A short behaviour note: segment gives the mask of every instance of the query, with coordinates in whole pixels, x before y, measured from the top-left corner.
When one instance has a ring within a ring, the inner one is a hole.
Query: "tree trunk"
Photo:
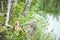
[[[9,18],[11,6],[11,0],[8,0],[7,9],[6,17],[5,26],[7,26],[9,21]]]
[[[4,11],[3,8],[3,1],[1,1],[1,11],[3,12]]]
[[[30,6],[32,2],[32,0],[26,0],[26,4],[24,9],[22,13],[23,18],[24,17],[28,11]]]
[[[10,19],[9,22],[11,20],[13,15],[13,11],[15,7],[16,3],[17,5],[17,0],[12,0],[11,3],[10,15]]]
[[[0,1],[0,13],[1,11],[1,0]]]

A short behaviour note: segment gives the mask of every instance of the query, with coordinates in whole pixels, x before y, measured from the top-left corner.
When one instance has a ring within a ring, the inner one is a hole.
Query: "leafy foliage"
[[[6,36],[6,40],[10,40],[10,39],[12,35],[13,34],[13,35],[12,39],[15,40],[27,40],[26,33],[23,31],[16,31],[15,29],[14,33],[12,33],[12,32],[7,30],[6,33],[8,33],[4,36]]]
[[[15,4],[15,6],[11,15],[13,15],[9,22],[9,24],[13,26],[15,21],[17,21],[17,19],[20,23],[20,25],[30,21],[33,20],[38,20],[37,24],[36,22],[37,25],[36,30],[34,34],[33,40],[55,40],[55,36],[53,36],[49,33],[44,31],[47,31],[47,25],[49,24],[46,16],[47,13],[52,14],[55,16],[59,15],[60,14],[59,11],[59,2],[56,0],[57,1],[53,0],[33,0],[28,12],[24,18],[22,15],[21,15],[24,9],[26,4],[26,0],[18,0],[17,4]],[[26,25],[27,26],[22,26],[25,28],[23,29],[27,29],[23,31],[19,31],[15,30],[14,32],[14,35],[13,40],[26,40],[30,39],[30,38],[27,33],[28,29],[27,27],[30,27]],[[5,37],[6,35],[6,40],[9,40],[11,36],[13,33],[10,31],[6,30],[6,34]],[[5,18],[6,17],[0,17],[0,23],[1,21],[3,25],[4,22],[3,22]],[[55,6],[58,5],[58,7]],[[57,4],[55,3],[58,2]],[[5,3],[4,5],[6,6]],[[55,2],[54,3],[54,1],[55,1]],[[55,4],[57,5],[54,5]],[[4,7],[4,9],[5,9],[5,8]],[[56,14],[57,13],[59,14]],[[24,31],[25,31],[25,32],[24,33]],[[20,32],[20,33],[19,34],[19,32]]]

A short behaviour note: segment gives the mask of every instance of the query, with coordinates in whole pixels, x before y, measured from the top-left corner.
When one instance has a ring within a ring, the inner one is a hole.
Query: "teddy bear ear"
[[[15,25],[19,25],[19,21],[15,21]]]

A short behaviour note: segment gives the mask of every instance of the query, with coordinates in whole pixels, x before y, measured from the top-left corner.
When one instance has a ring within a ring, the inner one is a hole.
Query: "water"
[[[56,34],[56,40],[58,40],[60,36],[60,22],[56,20],[57,19],[52,17],[54,16],[48,16],[48,20],[50,24],[48,27],[48,32],[49,32],[53,29],[54,30],[54,34]],[[53,21],[53,19],[54,19],[54,20]]]
[[[49,24],[47,27],[48,27],[47,32],[51,32],[52,29],[55,31],[52,33],[56,35],[56,40],[58,40],[60,36],[60,21],[55,20],[57,19],[52,17],[54,16],[51,16],[47,15],[48,19],[47,17]],[[42,17],[37,14],[34,14],[33,16],[38,19],[39,18],[40,18]],[[58,19],[60,20],[60,18]],[[36,16],[35,17],[35,15],[36,15]]]

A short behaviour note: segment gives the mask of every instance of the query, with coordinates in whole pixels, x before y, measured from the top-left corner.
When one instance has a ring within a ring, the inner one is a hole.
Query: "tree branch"
[[[38,22],[38,20],[32,20],[32,21],[24,23],[25,24],[21,24],[21,26],[24,26],[29,25],[35,22]]]

